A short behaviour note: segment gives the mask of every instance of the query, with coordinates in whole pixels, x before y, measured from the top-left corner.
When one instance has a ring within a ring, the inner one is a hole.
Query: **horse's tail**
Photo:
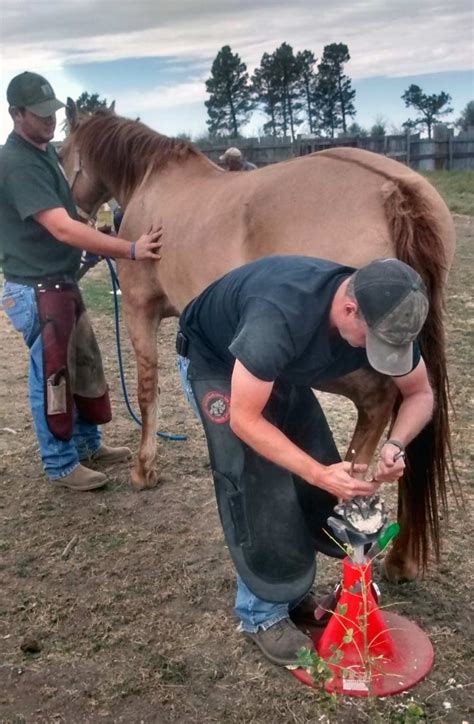
[[[424,193],[422,186],[425,181],[417,178],[403,178],[388,182],[382,188],[385,209],[396,257],[413,267],[423,278],[428,289],[430,301],[430,311],[420,336],[420,345],[435,396],[435,405],[432,420],[423,431],[407,448],[407,467],[401,490],[403,505],[411,532],[411,554],[422,568],[426,569],[431,542],[435,556],[439,559],[440,545],[439,506],[444,513],[447,509],[447,481],[453,484],[457,481],[453,463],[448,413],[450,399],[446,360],[446,349],[443,325],[444,299],[444,290],[448,268],[448,263],[442,228],[430,196]]]

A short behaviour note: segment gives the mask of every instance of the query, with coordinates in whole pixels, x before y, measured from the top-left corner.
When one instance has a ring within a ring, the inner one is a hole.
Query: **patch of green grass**
[[[105,314],[113,314],[113,296],[109,293],[112,289],[111,283],[108,278],[106,281],[89,278],[86,276],[80,281],[80,285],[85,303],[87,308],[95,312]]]
[[[105,550],[112,550],[117,549],[121,547],[126,543],[127,539],[124,534],[115,534],[108,539],[105,544]]]
[[[151,663],[159,671],[159,676],[162,682],[170,684],[185,684],[188,678],[188,671],[185,663],[181,661],[172,660],[160,654],[157,654],[151,657]]]
[[[468,215],[474,215],[474,171],[434,171],[421,173],[438,191],[444,199],[449,209],[453,213]]]

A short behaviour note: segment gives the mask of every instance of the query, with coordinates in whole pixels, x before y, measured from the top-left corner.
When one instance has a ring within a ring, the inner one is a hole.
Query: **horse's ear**
[[[115,100],[113,100],[110,105],[108,109],[109,112],[111,113],[115,113]]]
[[[78,117],[77,108],[76,104],[72,98],[68,97],[66,105],[66,117],[69,127],[71,131],[74,129],[78,122]]]

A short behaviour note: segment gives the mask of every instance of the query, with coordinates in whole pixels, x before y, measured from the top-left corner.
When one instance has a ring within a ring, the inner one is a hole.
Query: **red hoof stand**
[[[343,583],[336,609],[319,640],[316,633],[314,637],[318,654],[326,661],[333,676],[326,683],[326,691],[355,696],[383,696],[399,693],[413,687],[425,677],[432,667],[434,654],[430,639],[417,625],[397,614],[379,611],[372,586],[370,561],[357,565],[347,558],[343,562],[344,568]],[[304,683],[313,685],[310,674],[301,668],[293,671],[294,675]]]

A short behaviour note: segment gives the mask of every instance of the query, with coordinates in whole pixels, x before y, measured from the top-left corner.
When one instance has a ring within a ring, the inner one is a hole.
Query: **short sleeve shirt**
[[[76,273],[80,264],[81,251],[60,242],[33,218],[34,214],[46,210],[60,207],[65,209],[73,219],[77,219],[75,204],[66,178],[60,166],[56,151],[50,143],[45,151],[33,146],[13,131],[0,151],[0,246],[4,276],[32,278]]]
[[[354,348],[330,327],[329,314],[334,295],[340,285],[355,269],[312,257],[294,256],[274,256],[261,259],[234,270],[213,284],[187,306],[181,315],[180,326],[200,361],[216,369],[231,371],[237,358],[255,377],[265,381],[283,380],[295,385],[311,387],[328,380],[335,379],[365,366],[370,366],[364,348]],[[414,356],[414,367],[419,362],[419,355]]]

